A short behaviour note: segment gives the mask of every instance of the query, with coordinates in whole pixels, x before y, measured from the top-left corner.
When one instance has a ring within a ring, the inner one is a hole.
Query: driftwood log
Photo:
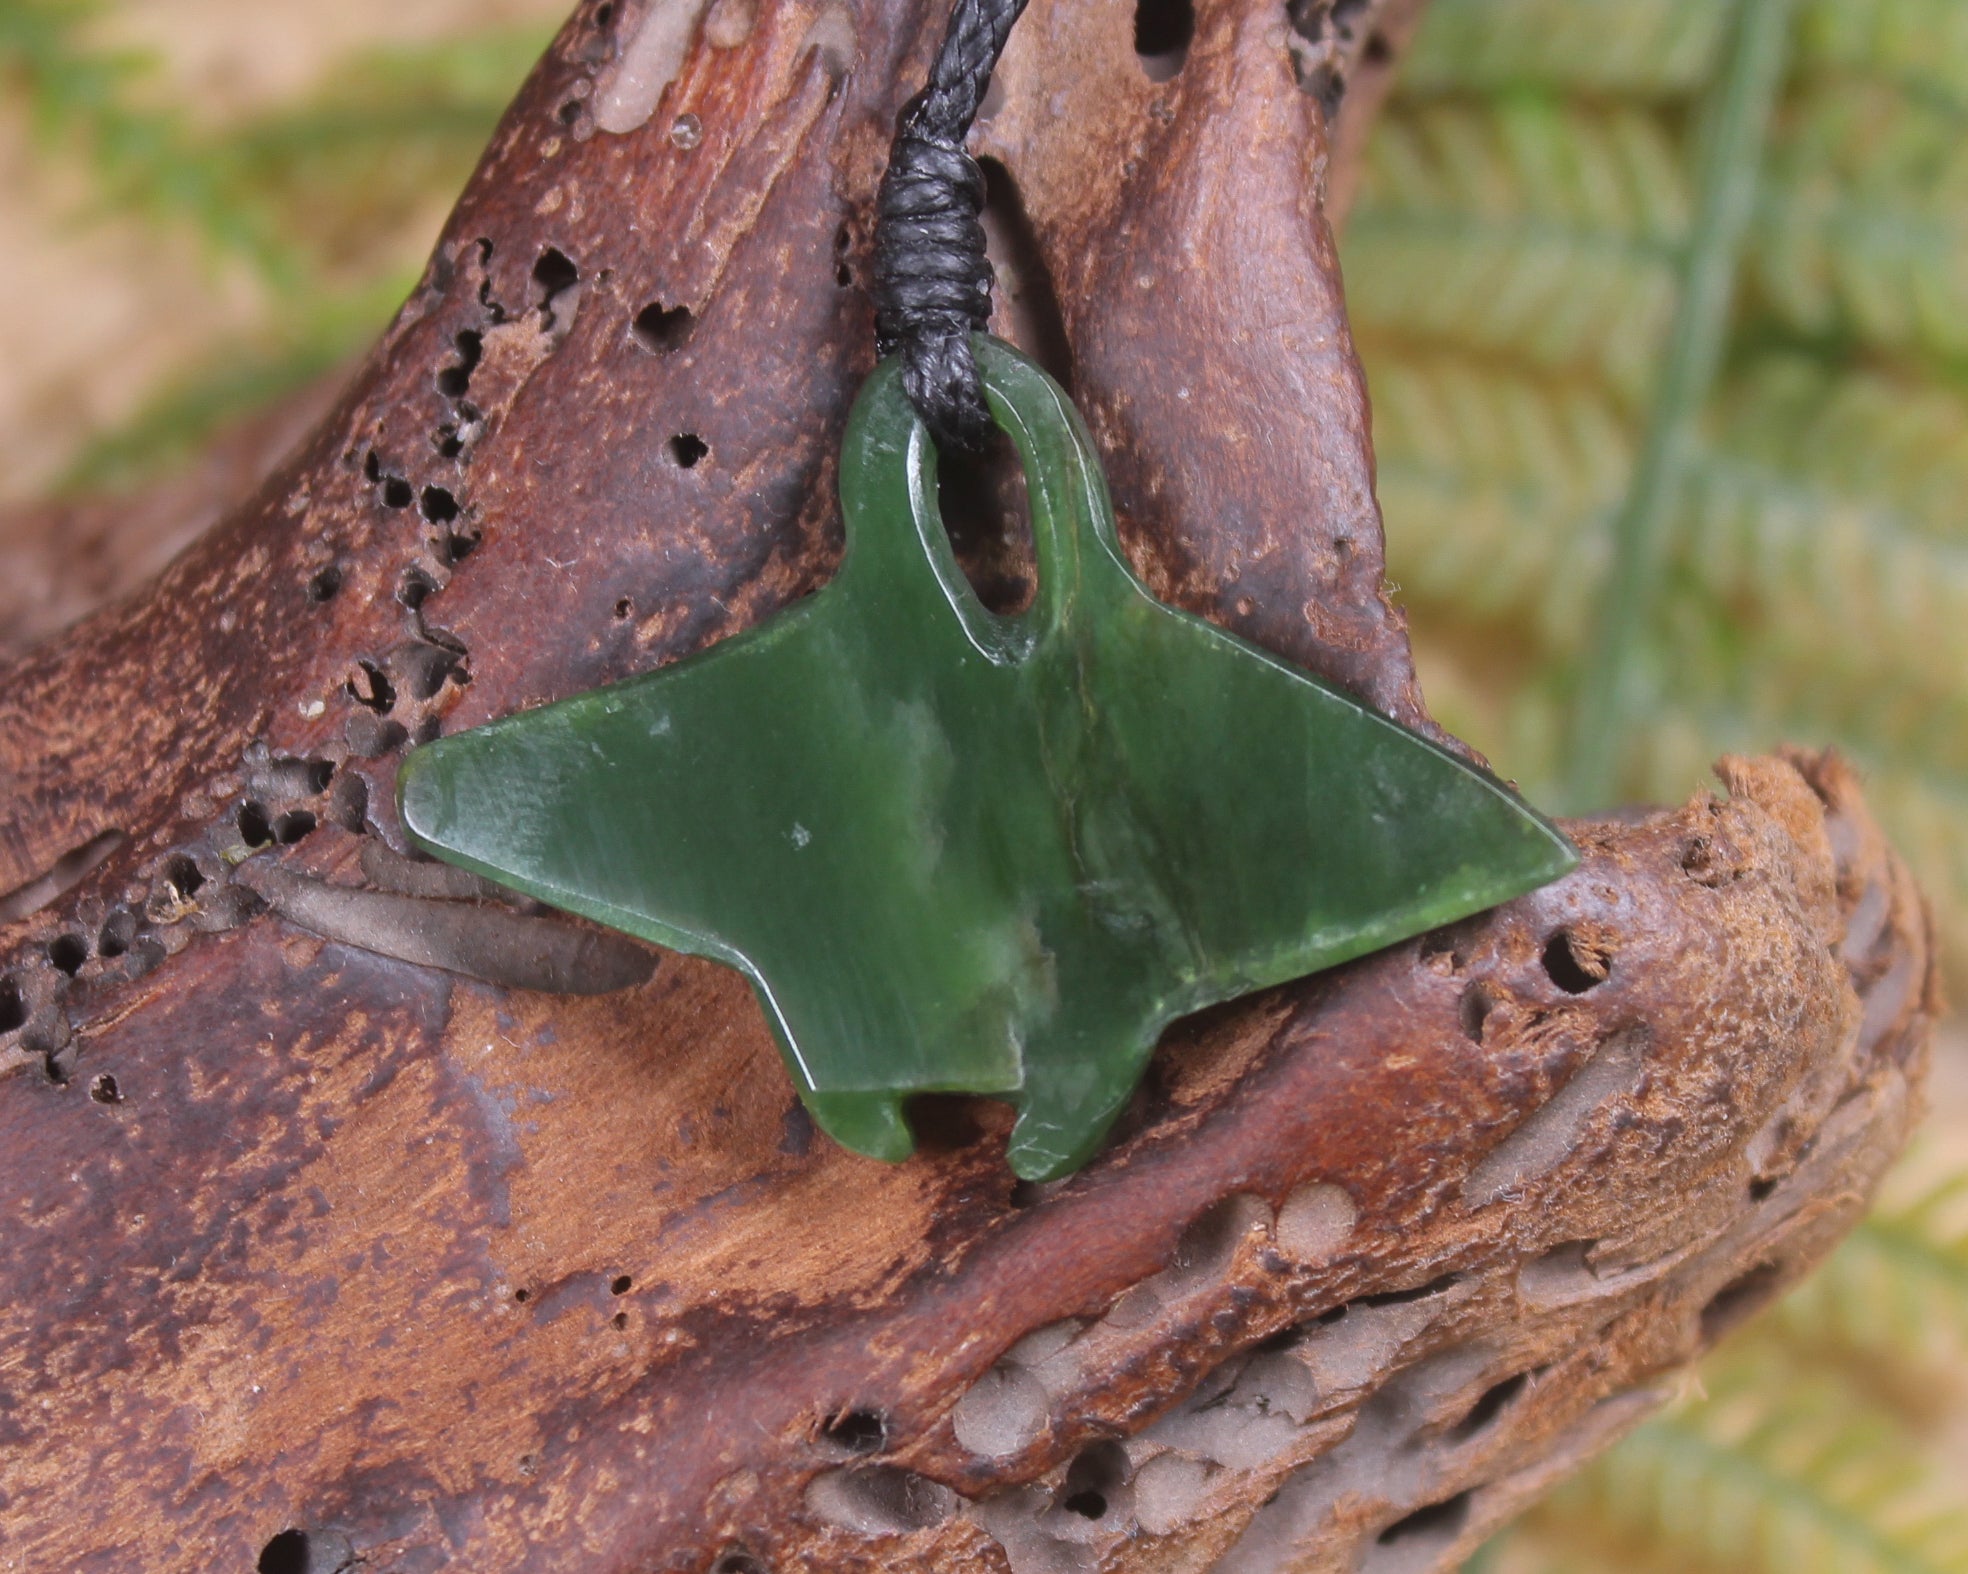
[[[503,900],[401,849],[390,786],[404,744],[665,662],[762,618],[824,581],[839,553],[832,454],[869,352],[865,224],[893,112],[924,64],[944,7],[925,0],[587,0],[520,95],[411,299],[339,404],[262,488],[148,587],[15,660],[0,690],[0,1067],[0,1547],[10,1568],[75,1570],[850,1571],[1426,1570],[1451,1567],[1507,1515],[1649,1411],[1699,1352],[1809,1268],[1851,1223],[1912,1120],[1937,991],[1923,907],[1835,758],[1725,761],[1726,796],[1574,829],[1588,857],[1569,879],[1480,919],[1177,1026],[1112,1148],[1066,1183],[1021,1188],[1002,1167],[1005,1111],[985,1102],[925,1104],[920,1157],[889,1169],[814,1136],[741,980]],[[1129,548],[1156,589],[1427,727],[1399,618],[1385,601],[1365,408],[1322,207],[1325,119],[1369,16],[1361,5],[1204,0],[1187,50],[1141,58],[1126,0],[1034,0],[983,126],[1008,331],[1068,381],[1103,448]],[[979,581],[1016,600],[1028,561],[980,527],[963,542]]]

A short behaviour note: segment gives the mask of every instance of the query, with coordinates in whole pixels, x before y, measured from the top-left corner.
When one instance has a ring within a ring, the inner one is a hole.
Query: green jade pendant
[[[1039,575],[1034,605],[1013,617],[987,611],[957,565],[936,505],[935,450],[889,361],[872,375],[849,421],[840,471],[848,551],[831,584],[763,625],[655,672],[431,743],[405,759],[399,787],[403,824],[419,848],[546,902],[668,947],[729,963],[750,977],[802,1097],[820,1126],[849,1149],[894,1162],[913,1151],[903,1100],[934,1091],[1003,1096],[1019,1108],[1008,1159],[1019,1177],[1051,1180],[1083,1164],[1133,1090],[1165,1025],[1198,1008],[1325,968],[1524,893],[1574,866],[1570,843],[1497,781],[1287,663],[1153,597],[1127,566],[1092,443],[1062,389],[1010,347],[981,335],[974,341],[993,415],[1015,440],[1025,466]]]

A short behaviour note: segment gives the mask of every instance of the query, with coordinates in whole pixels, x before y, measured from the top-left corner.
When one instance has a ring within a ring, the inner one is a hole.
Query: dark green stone
[[[1197,1008],[1326,967],[1520,894],[1571,868],[1576,855],[1561,835],[1496,781],[1293,667],[1151,597],[1125,564],[1092,445],[1062,390],[1007,346],[977,340],[993,412],[1016,441],[1026,467],[1039,571],[1036,604],[1016,617],[986,611],[957,567],[936,507],[935,454],[889,363],[873,374],[848,426],[841,469],[848,552],[833,583],[770,622],[657,672],[430,744],[405,760],[400,787],[403,822],[417,846],[526,893],[669,947],[728,962],[750,976],[804,1099],[823,1128],[852,1150],[897,1161],[913,1149],[902,1100],[930,1090],[1001,1095],[1019,1106],[1009,1162],[1021,1177],[1051,1179],[1082,1164],[1131,1092],[1164,1025]]]

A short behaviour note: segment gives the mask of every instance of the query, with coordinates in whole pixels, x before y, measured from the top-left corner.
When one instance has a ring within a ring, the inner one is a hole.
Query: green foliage
[[[1663,378],[1699,242],[1706,132],[1731,65],[1732,22],[1759,0],[1435,0],[1398,95],[1370,144],[1365,181],[1341,248],[1369,385],[1393,572],[1413,609],[1425,684],[1445,720],[1547,800],[1564,791],[1577,674],[1618,573],[1614,532],[1633,499],[1651,426],[1683,423],[1661,522],[1666,578],[1633,655],[1620,795],[1675,800],[1699,787],[1715,754],[1788,740],[1838,743],[1862,765],[1875,806],[1933,897],[1954,976],[1968,979],[1968,470],[1968,7],[1955,0],[1802,0],[1793,15],[1785,83],[1751,165],[1755,205],[1735,263],[1733,304],[1693,406]],[[1485,1574],[1968,1572],[1968,1509],[1943,1435],[1968,1398],[1968,1160],[1938,1152],[1890,1182],[1884,1202],[1818,1274],[1704,1368],[1709,1399],[1681,1401],[1484,1550]]]
[[[162,95],[155,61],[98,41],[109,7],[89,0],[0,0],[0,89],[6,109],[25,114],[50,158],[77,160],[92,189],[91,217],[113,214],[193,235],[213,262],[243,265],[266,299],[265,327],[245,343],[216,346],[207,363],[187,368],[123,429],[97,438],[69,469],[70,487],[131,484],[195,449],[221,424],[324,372],[371,338],[413,278],[435,221],[454,197],[503,109],[549,35],[541,26],[502,27],[416,49],[368,51],[334,65],[303,101],[208,125]]]

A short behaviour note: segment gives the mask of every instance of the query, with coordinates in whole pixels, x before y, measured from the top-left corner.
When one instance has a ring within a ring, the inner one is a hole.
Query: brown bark
[[[1936,992],[1921,904],[1835,759],[1728,762],[1728,799],[1576,830],[1588,860],[1574,876],[1483,918],[1178,1026],[1116,1144],[1077,1178],[1037,1191],[1011,1184],[995,1105],[927,1107],[918,1159],[887,1169],[813,1136],[742,981],[709,963],[640,955],[402,855],[389,789],[403,743],[651,667],[761,619],[825,579],[839,551],[831,455],[870,348],[859,270],[886,131],[943,10],[927,0],[588,3],[521,94],[412,298],[336,409],[255,496],[139,595],[17,661],[0,697],[0,888],[25,888],[0,939],[0,1214],[11,1278],[0,1320],[0,1528],[28,1567],[245,1570],[289,1526],[316,1568],[663,1571],[1445,1568],[1525,1499],[1647,1411],[1669,1375],[1816,1260],[1855,1216],[1910,1120]],[[1007,322],[1069,381],[1103,449],[1129,545],[1158,589],[1427,726],[1382,572],[1364,404],[1319,201],[1323,125],[1282,8],[1207,2],[1181,72],[1153,83],[1134,56],[1125,0],[1037,0],[1007,60],[984,148],[1000,163],[994,224],[1021,287]],[[645,114],[676,21],[676,76]],[[563,981],[609,994],[536,993],[543,965]]]

